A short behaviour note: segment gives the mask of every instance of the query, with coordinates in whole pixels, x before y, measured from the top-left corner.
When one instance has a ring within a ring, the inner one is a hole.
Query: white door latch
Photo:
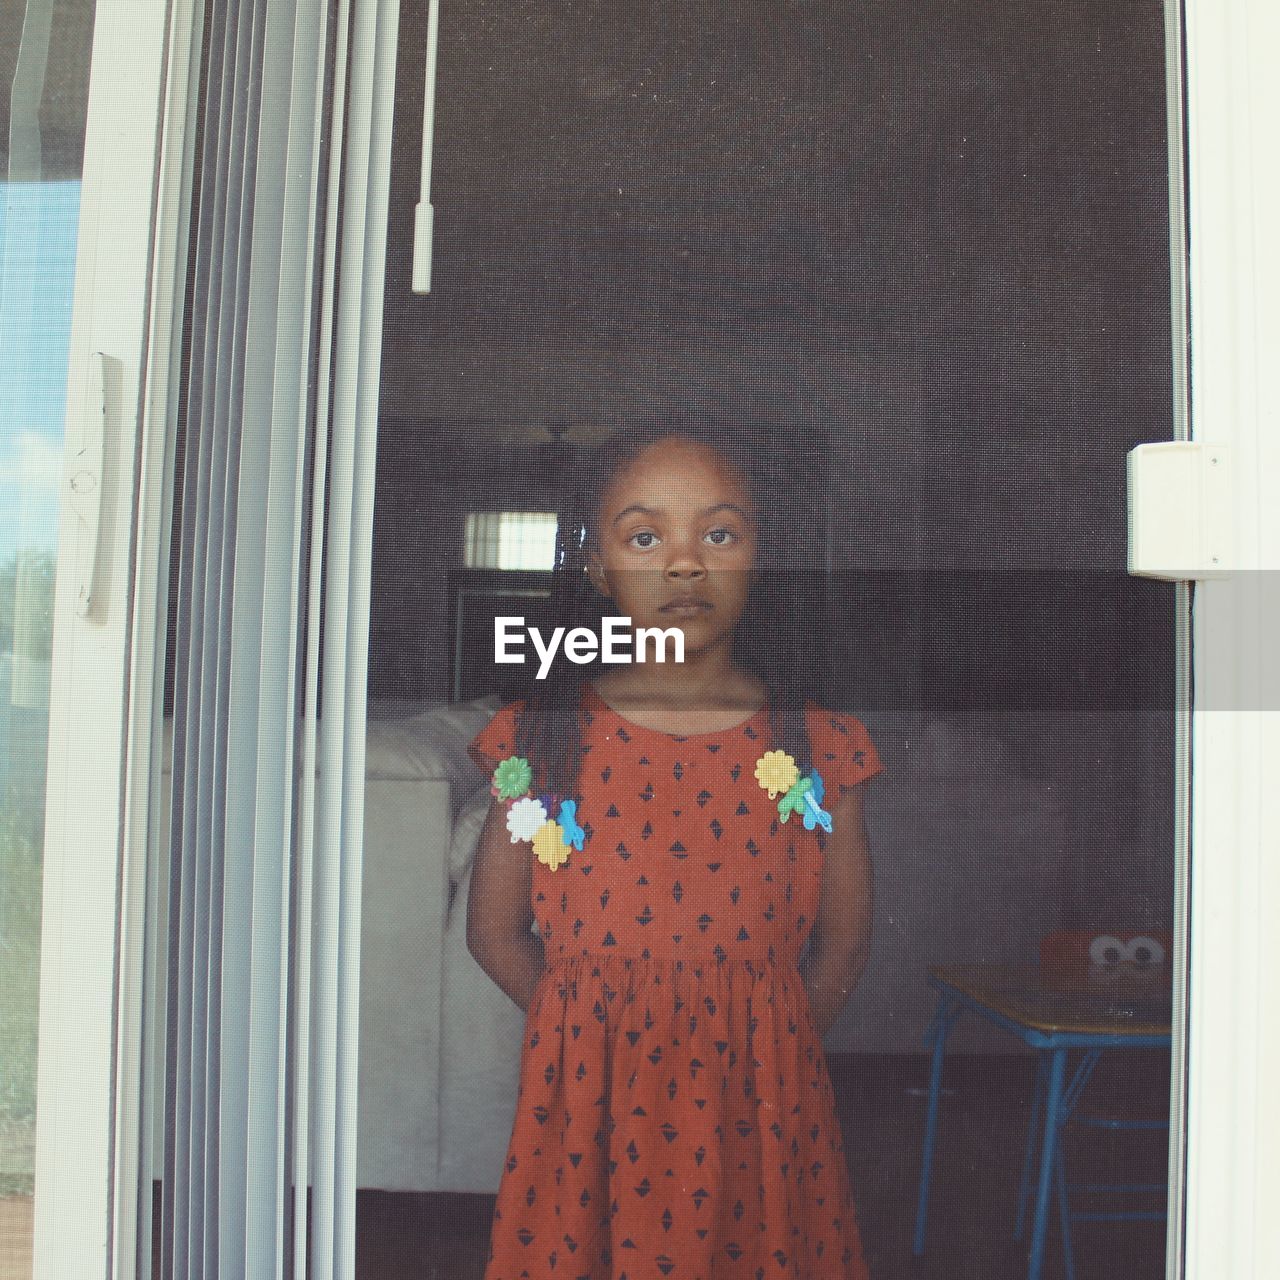
[[[1128,520],[1128,572],[1132,575],[1175,581],[1226,578],[1235,567],[1232,499],[1233,483],[1231,451],[1227,446],[1197,441],[1164,441],[1137,445],[1127,456]]]

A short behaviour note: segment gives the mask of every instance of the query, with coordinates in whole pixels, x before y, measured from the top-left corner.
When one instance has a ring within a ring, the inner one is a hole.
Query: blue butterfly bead
[[[824,831],[830,833],[832,829],[832,821],[830,813],[819,806],[824,794],[824,786],[821,776],[815,768],[809,774],[812,785],[804,794],[803,798],[805,807],[803,819],[805,830],[813,830],[817,825],[821,825]]]
[[[582,827],[576,822],[576,801],[566,800],[561,802],[558,823],[562,829],[564,843],[582,851],[585,833]]]

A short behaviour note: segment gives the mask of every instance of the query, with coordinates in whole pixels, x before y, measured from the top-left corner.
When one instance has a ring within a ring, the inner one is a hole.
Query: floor
[[[955,1057],[947,1061],[926,1253],[916,1260],[911,1251],[928,1063],[923,1057],[874,1058],[831,1055],[830,1065],[838,1096],[865,1250],[873,1280],[1002,1280],[1026,1275],[1026,1245],[1012,1239],[1032,1071],[1029,1057]],[[481,1280],[493,1197],[477,1195],[416,1195],[366,1191],[359,1194],[357,1208],[357,1280]],[[1164,1222],[1078,1222],[1074,1229],[1077,1280],[1163,1280],[1165,1228]],[[1067,1148],[1068,1179],[1082,1182],[1163,1181],[1168,1139],[1166,1133],[1080,1131]],[[1132,1053],[1103,1060],[1085,1098],[1092,1107],[1133,1115],[1167,1114],[1167,1055]],[[1043,1280],[1062,1280],[1061,1241],[1053,1219]],[[1162,1197],[1129,1199],[1133,1208],[1161,1208]]]
[[[1030,1059],[1023,1057],[954,1057],[947,1062],[931,1207],[929,1244],[922,1259],[910,1254],[928,1066],[923,1057],[873,1058],[831,1055],[830,1064],[840,1106],[864,1245],[873,1280],[1013,1280],[1026,1274],[1026,1247],[1012,1238],[1030,1084]],[[492,1196],[361,1192],[357,1201],[357,1280],[482,1280]],[[1165,1227],[1162,1222],[1077,1223],[1074,1231],[1077,1280],[1163,1280]],[[1075,1181],[1162,1181],[1168,1138],[1162,1133],[1079,1132],[1068,1148],[1068,1176]],[[1134,1052],[1102,1061],[1085,1102],[1131,1115],[1166,1113],[1168,1090],[1167,1058]],[[28,1280],[31,1223],[29,1197],[0,1198],[0,1280]],[[1053,1221],[1043,1280],[1063,1280],[1057,1220]],[[1161,1208],[1157,1197],[1134,1207]]]
[[[33,1202],[29,1195],[0,1195],[0,1280],[29,1280],[31,1273],[31,1249],[33,1218]]]

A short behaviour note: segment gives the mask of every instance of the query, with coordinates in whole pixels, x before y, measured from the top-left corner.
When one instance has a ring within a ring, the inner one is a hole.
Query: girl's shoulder
[[[806,697],[804,701],[806,719],[810,727],[815,727],[821,730],[839,732],[843,730],[852,730],[856,727],[865,728],[861,719],[853,713],[823,703],[812,697]]]
[[[525,697],[517,697],[499,707],[492,717],[467,746],[468,754],[484,773],[491,774],[499,762],[515,752],[516,731],[527,702]]]
[[[884,767],[870,734],[862,720],[852,713],[826,706],[812,699],[806,699],[805,712],[814,766],[819,772],[828,792],[834,797],[883,771]]]

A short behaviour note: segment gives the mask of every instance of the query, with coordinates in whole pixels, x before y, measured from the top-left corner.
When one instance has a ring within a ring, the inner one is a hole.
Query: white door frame
[[[155,244],[158,147],[166,92],[166,54],[172,12],[164,1],[96,0],[81,189],[75,285],[68,351],[66,458],[71,460],[94,408],[90,367],[97,352],[106,357],[101,519],[94,600],[87,617],[78,615],[75,567],[82,530],[68,503],[65,468],[55,594],[46,791],[37,1092],[33,1273],[36,1280],[106,1277],[112,1273],[117,1028],[131,1025],[134,1011],[118,1009],[125,787],[135,603],[139,601],[134,565],[153,250]]]
[[[1171,1220],[1170,1245],[1185,1248],[1186,1276],[1195,1280],[1263,1280],[1280,1274],[1280,1214],[1276,1213],[1280,1062],[1280,932],[1274,924],[1280,898],[1280,623],[1274,582],[1280,575],[1280,387],[1274,370],[1280,354],[1280,177],[1273,134],[1280,112],[1280,7],[1272,0],[1185,0],[1192,437],[1227,446],[1234,473],[1235,575],[1195,586],[1192,658],[1196,689],[1191,736],[1190,996],[1186,1051],[1186,1241]]]

